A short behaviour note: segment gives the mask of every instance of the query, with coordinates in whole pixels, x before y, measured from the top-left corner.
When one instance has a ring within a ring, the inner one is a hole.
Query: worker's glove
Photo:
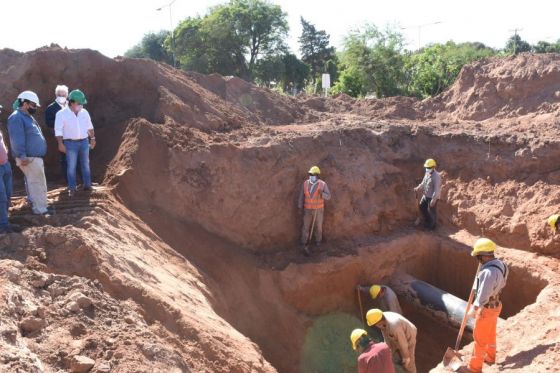
[[[432,207],[432,208],[436,206],[437,200],[438,199],[432,199],[430,203],[430,207]]]
[[[407,368],[409,365],[411,361],[411,359],[409,358],[404,358],[402,361],[404,367]]]

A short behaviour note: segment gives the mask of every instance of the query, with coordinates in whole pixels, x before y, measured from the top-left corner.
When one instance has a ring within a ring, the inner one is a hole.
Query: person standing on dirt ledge
[[[7,149],[1,131],[0,134],[0,234],[12,233],[21,231],[21,227],[17,225],[8,223],[8,213],[11,202],[11,197],[13,188],[12,181],[12,169],[8,157]],[[0,104],[0,114],[3,108]]]
[[[507,282],[508,273],[508,269],[505,263],[495,257],[496,244],[492,241],[486,238],[480,238],[474,244],[471,256],[476,257],[481,266],[480,270],[477,276],[475,287],[476,298],[473,303],[473,307],[469,311],[469,316],[475,319],[473,334],[474,340],[474,350],[467,367],[462,367],[460,372],[478,373],[482,372],[483,363],[494,364],[496,359],[496,332],[497,322],[502,309],[502,304],[500,300],[500,295]]]
[[[407,373],[416,373],[415,356],[415,351],[417,332],[417,328],[408,320],[402,315],[392,312],[384,312],[379,309],[371,309],[366,313],[366,318],[368,326],[377,326],[381,331],[385,341],[392,351],[395,361],[401,363]]]
[[[421,183],[414,189],[415,193],[421,190],[424,192],[419,203],[419,209],[424,219],[426,228],[431,229],[435,229],[437,220],[436,208],[437,202],[440,197],[442,183],[441,176],[436,170],[436,161],[433,159],[427,159],[424,164],[425,170],[425,174]],[[419,217],[414,224],[419,225],[421,221]]]
[[[47,108],[45,112],[45,121],[46,125],[54,131],[56,115],[60,110],[64,109],[67,105],[67,99],[69,90],[66,85],[58,85],[55,89],[55,100]],[[67,171],[66,154],[59,151],[60,158],[60,162],[61,172],[67,183]]]
[[[359,291],[364,292],[369,292],[371,298],[379,303],[379,308],[384,311],[389,311],[397,313],[402,315],[403,312],[397,297],[393,290],[387,286],[383,285],[377,285],[375,284],[371,286],[358,286]]]
[[[395,373],[391,355],[391,351],[386,343],[376,343],[370,338],[365,330],[361,329],[356,329],[351,332],[350,338],[353,350],[357,351],[359,353],[358,362],[358,373]]]
[[[303,224],[301,234],[301,243],[306,254],[309,254],[308,245],[312,238],[313,234],[315,235],[315,242],[318,247],[321,243],[322,239],[322,228],[324,216],[324,201],[331,199],[331,193],[326,182],[318,178],[321,172],[319,166],[312,166],[308,172],[309,178],[304,182],[299,196],[298,207],[300,213],[303,212]]]
[[[548,223],[551,228],[555,234],[558,230],[558,224],[560,219],[560,215],[556,214],[552,215],[548,218]]]
[[[55,135],[57,139],[59,151],[66,154],[67,164],[67,175],[69,196],[72,197],[76,192],[77,185],[76,178],[76,167],[79,160],[84,187],[83,191],[91,191],[92,185],[89,158],[89,150],[94,148],[96,144],[94,130],[90,115],[83,105],[87,104],[86,98],[83,92],[79,90],[73,90],[68,96],[69,103],[67,107],[57,112],[55,120]]]
[[[16,102],[13,106],[17,105],[17,109],[12,113],[8,119],[8,129],[12,153],[16,161],[17,166],[21,169],[25,176],[29,197],[31,201],[33,213],[35,214],[48,216],[49,212],[48,208],[47,189],[43,158],[46,154],[47,150],[47,145],[40,127],[32,115],[36,113],[37,109],[40,105],[38,95],[31,91],[25,91],[19,94]]]

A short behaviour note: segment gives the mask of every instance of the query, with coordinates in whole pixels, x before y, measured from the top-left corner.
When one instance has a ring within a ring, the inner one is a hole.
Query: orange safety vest
[[[318,180],[318,185],[313,195],[310,194],[310,183],[308,179],[304,183],[304,192],[305,198],[304,205],[305,209],[320,209],[324,208],[324,200],[319,193],[320,189],[322,191],[324,187],[324,183],[322,180]]]

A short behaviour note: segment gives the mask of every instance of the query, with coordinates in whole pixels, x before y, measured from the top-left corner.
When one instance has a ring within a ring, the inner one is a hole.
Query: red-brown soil
[[[546,226],[546,217],[560,210],[559,143],[560,55],[524,55],[479,61],[464,68],[454,85],[440,96],[422,101],[401,97],[378,100],[356,100],[344,95],[331,98],[280,95],[234,78],[183,72],[148,60],[109,59],[91,50],[65,50],[54,46],[24,54],[8,50],[0,51],[0,103],[8,107],[20,90],[35,89],[45,107],[59,82],[86,92],[99,143],[91,157],[95,180],[102,185],[96,192],[68,200],[61,185],[52,133],[45,130],[50,142],[46,163],[55,215],[47,219],[33,217],[20,195],[13,200],[12,219],[26,227],[24,233],[0,236],[0,372],[88,371],[95,372],[347,372],[355,371],[355,357],[348,344],[348,328],[361,325],[355,285],[388,281],[401,270],[466,299],[476,265],[469,255],[469,246],[481,234],[497,241],[500,255],[513,269],[504,296],[504,322],[500,324],[498,363],[485,372],[552,372],[560,363],[559,265],[560,239]],[[325,244],[312,258],[304,258],[297,248],[300,219],[296,207],[297,193],[309,167],[318,164],[334,195],[325,212]],[[422,161],[434,156],[445,180],[439,208],[439,228],[434,232],[417,231],[411,226],[417,214],[413,189],[423,175]],[[432,321],[409,304],[404,313],[419,327],[418,372],[436,371],[446,346],[453,342],[455,330]],[[3,129],[9,110],[0,116]]]

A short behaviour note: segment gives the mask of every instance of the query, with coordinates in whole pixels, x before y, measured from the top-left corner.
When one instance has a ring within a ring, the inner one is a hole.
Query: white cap
[[[34,103],[39,107],[41,106],[39,102],[39,99],[37,94],[31,91],[23,91],[23,92],[19,94],[17,98],[21,100],[27,100]]]

